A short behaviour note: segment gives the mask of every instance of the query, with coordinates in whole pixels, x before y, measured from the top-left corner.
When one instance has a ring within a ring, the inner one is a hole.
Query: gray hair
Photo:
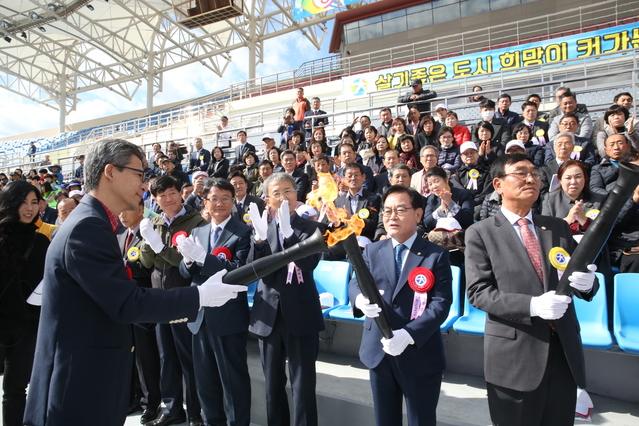
[[[423,157],[426,151],[429,150],[433,150],[437,156],[439,154],[439,150],[435,146],[431,145],[425,145],[420,151],[420,157]]]
[[[411,176],[411,168],[404,164],[402,164],[401,163],[396,165],[391,168],[390,173],[391,177],[397,170],[403,170],[407,171],[409,176]]]
[[[127,166],[132,161],[132,155],[143,161],[144,157],[142,151],[137,145],[122,139],[110,139],[100,141],[93,145],[88,151],[84,165],[84,179],[85,189],[87,192],[98,188],[100,180],[107,164],[111,164],[121,170],[123,166]]]
[[[569,137],[574,145],[575,145],[576,142],[574,133],[566,132],[559,132],[561,133],[557,134],[554,140],[555,142],[558,138],[563,137]]]
[[[262,189],[264,196],[268,196],[268,191],[269,187],[278,182],[282,181],[286,181],[290,182],[294,189],[296,188],[296,183],[293,177],[286,173],[278,172],[280,173],[274,173],[265,180]]]

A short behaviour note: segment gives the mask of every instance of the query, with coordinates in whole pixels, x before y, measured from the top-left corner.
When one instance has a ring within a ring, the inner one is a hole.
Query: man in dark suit
[[[304,115],[305,118],[303,123],[305,130],[305,136],[306,140],[310,141],[313,129],[320,127],[324,127],[329,124],[329,119],[325,116],[327,113],[320,109],[321,103],[319,97],[313,97],[311,101],[311,110],[305,112]],[[314,118],[314,116],[318,116],[322,116],[318,118]]]
[[[337,151],[339,155],[340,167],[337,174],[340,178],[344,178],[344,170],[345,166],[351,163],[356,163],[357,155],[353,144],[344,142],[337,147]],[[375,183],[373,173],[370,167],[366,166],[363,166],[365,175],[363,186],[366,190],[373,191]]]
[[[264,371],[267,400],[267,416],[269,425],[314,426],[318,424],[317,407],[315,394],[316,378],[315,364],[319,345],[319,332],[325,328],[313,273],[320,260],[320,253],[309,253],[307,257],[296,261],[263,278],[259,283],[251,312],[249,330],[258,336],[261,359]],[[255,205],[249,207],[254,230],[253,254],[252,259],[262,258],[290,247],[310,237],[321,224],[302,218],[295,213],[296,196],[295,183],[290,175],[283,173],[275,173],[266,180],[265,185],[269,210],[277,213],[277,219],[267,223],[267,214],[260,215]],[[289,407],[286,392],[286,358],[288,362],[294,407],[294,422],[290,422]]]
[[[296,168],[296,156],[294,152],[290,150],[287,150],[282,153],[280,157],[284,172],[294,178],[297,195],[297,200],[303,202],[306,200],[306,196],[310,190],[310,180],[308,175],[303,172],[303,170]]]
[[[356,277],[349,283],[349,300],[354,301],[353,312],[356,317],[366,316],[359,354],[361,360],[370,370],[370,379],[373,395],[377,425],[402,425],[402,397],[406,398],[408,422],[412,425],[436,425],[436,410],[445,362],[440,326],[447,317],[452,300],[451,274],[448,251],[417,236],[417,227],[423,213],[420,194],[412,188],[393,184],[384,194],[382,211],[385,229],[390,238],[367,246],[364,250],[364,258],[375,279],[376,286],[383,291],[384,308],[388,315],[394,336],[389,339],[384,338],[373,318],[378,316],[381,309],[377,304],[372,304],[362,294]],[[428,281],[433,287],[422,294],[419,290],[420,278]],[[413,271],[420,273],[414,279],[411,275]]]
[[[197,171],[202,171],[206,172],[209,166],[211,158],[211,153],[207,150],[203,148],[203,142],[201,138],[196,138],[194,141],[194,149],[190,156],[190,162],[189,167],[186,172],[190,174]]]
[[[507,154],[497,159],[491,169],[494,189],[502,196],[502,208],[495,216],[476,223],[466,230],[466,277],[468,297],[471,304],[487,313],[484,342],[484,372],[487,385],[489,407],[492,421],[496,425],[573,425],[577,387],[586,388],[585,368],[577,318],[571,297],[554,293],[559,280],[558,273],[547,258],[552,248],[561,248],[571,253],[576,245],[567,222],[558,218],[532,215],[531,207],[538,197],[540,185],[538,169],[525,154]],[[573,295],[590,301],[598,289],[594,272],[574,272],[570,277]]]
[[[267,206],[264,200],[258,197],[247,194],[248,186],[248,181],[244,173],[240,171],[235,171],[230,175],[228,180],[234,188],[234,197],[235,199],[231,215],[234,219],[242,223],[246,222],[244,218],[245,214],[248,213],[248,208],[251,203],[255,203],[258,207],[261,214]]]
[[[154,325],[142,324],[133,328],[135,347],[135,362],[141,393],[140,401],[133,401],[134,404],[139,404],[143,410],[140,423],[145,424],[156,419],[159,412],[159,408],[162,401],[160,386],[160,359]],[[123,226],[117,233],[118,244],[127,266],[131,271],[131,276],[141,288],[152,288],[151,279],[151,271],[140,264],[139,259],[139,251],[143,241],[139,231],[140,223],[144,217],[144,204],[142,200],[136,210],[125,210],[120,213],[119,218]]]
[[[194,320],[201,306],[219,306],[237,295],[237,291],[246,291],[246,287],[221,284],[221,276],[211,280],[205,285],[168,291],[139,287],[135,281],[128,279],[115,233],[118,227],[116,215],[123,211],[136,209],[145,190],[142,162],[143,154],[138,146],[123,140],[103,140],[90,147],[85,163],[85,182],[87,193],[78,206],[70,215],[52,243],[53,250],[47,256],[42,287],[42,311],[34,364],[25,414],[24,424],[30,426],[48,425],[53,426],[88,424],[102,426],[121,426],[125,421],[128,405],[130,385],[133,363],[133,340],[132,323],[172,322]]]
[[[56,209],[50,207],[45,200],[41,199],[38,203],[39,210],[39,214],[43,222],[50,224],[55,224],[57,219],[58,213]]]
[[[540,145],[547,144],[549,141],[548,132],[549,128],[549,124],[545,121],[540,120],[537,118],[539,114],[538,108],[538,104],[532,101],[525,101],[522,105],[522,113],[520,117],[521,118],[520,122],[524,124],[529,128],[531,136],[537,140]],[[512,136],[516,138],[515,134]]]
[[[378,221],[379,213],[381,206],[381,198],[379,194],[364,189],[362,185],[365,177],[363,166],[358,163],[351,163],[344,167],[344,180],[348,188],[348,193],[339,196],[335,201],[335,207],[346,209],[351,214],[359,214],[364,222],[364,227],[362,230],[361,235],[373,240]]]
[[[560,133],[555,136],[545,147],[545,161],[547,162],[555,158],[554,147],[554,141],[558,139],[559,134],[570,133],[574,135],[573,148],[573,152],[570,153],[570,157],[574,159],[579,160],[585,163],[589,169],[597,163],[596,147],[591,139],[577,136],[578,124],[578,117],[573,113],[566,113],[559,121],[559,127]]]
[[[246,349],[248,333],[249,313],[246,294],[242,295],[220,307],[200,309],[196,321],[186,325],[193,334],[193,359],[197,391],[207,424],[246,426],[250,424],[251,391]],[[251,228],[233,219],[231,215],[235,193],[232,185],[227,180],[216,178],[207,181],[202,194],[205,201],[205,208],[211,216],[211,223],[193,229],[189,238],[180,243],[178,247],[184,258],[180,265],[180,272],[186,278],[191,278],[193,287],[199,285],[223,269],[230,271],[244,265],[249,252]]]
[[[382,195],[385,188],[391,185],[390,182],[390,171],[396,165],[400,164],[400,160],[399,153],[395,150],[388,149],[384,154],[384,160],[383,158],[384,167],[384,171],[380,173],[374,177],[374,182],[375,192]]]
[[[241,129],[237,134],[237,140],[241,143],[235,147],[235,157],[234,164],[241,164],[243,156],[248,152],[256,152],[255,147],[251,144],[247,142],[247,133]]]

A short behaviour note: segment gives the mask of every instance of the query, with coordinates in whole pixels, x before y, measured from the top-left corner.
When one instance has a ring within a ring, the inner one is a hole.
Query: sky
[[[247,57],[248,48],[230,52],[233,59],[221,79],[199,63],[189,65],[164,73],[163,80],[163,91],[156,95],[154,101],[155,106],[202,96],[227,88],[231,84],[248,79]],[[328,49],[333,24],[330,20],[327,24],[328,30],[319,52],[301,32],[294,32],[272,39],[266,40],[264,50],[264,63],[258,65],[256,71],[257,77],[297,68],[304,62],[330,56]],[[4,89],[0,89],[0,137],[4,138],[29,132],[59,127],[59,111],[34,102]],[[97,118],[146,108],[146,85],[144,84],[130,101],[106,89],[81,94],[77,109],[66,116],[66,124],[75,123]]]

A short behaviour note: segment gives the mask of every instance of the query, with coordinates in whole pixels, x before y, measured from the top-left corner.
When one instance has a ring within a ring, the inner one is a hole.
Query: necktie
[[[127,237],[125,241],[124,250],[124,254],[126,254],[127,253],[132,241],[133,237],[133,232],[130,230],[129,229]]]
[[[407,247],[403,244],[398,244],[395,248],[395,255],[396,275],[398,282],[400,277],[401,276],[403,260],[403,253],[406,249]]]
[[[541,282],[543,283],[543,275],[541,258],[539,246],[538,242],[532,231],[530,229],[528,225],[530,223],[528,219],[522,218],[517,221],[517,223],[520,227],[522,238],[527,252]]]
[[[238,212],[240,216],[241,217],[242,217],[244,213],[243,208],[243,206],[241,202],[237,202],[236,205]]]
[[[222,228],[218,226],[217,226],[214,231],[212,239],[212,247],[216,247],[215,246],[219,237],[220,232]]]

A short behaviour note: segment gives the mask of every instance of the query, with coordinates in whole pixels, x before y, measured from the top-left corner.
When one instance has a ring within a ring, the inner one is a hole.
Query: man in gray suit
[[[208,425],[228,424],[237,426],[250,424],[250,379],[248,371],[246,346],[248,333],[249,315],[246,293],[240,293],[238,297],[216,308],[204,308],[199,311],[195,322],[187,324],[193,335],[193,360],[198,396]],[[192,278],[192,285],[197,286],[207,281],[210,277],[223,270],[233,270],[245,264],[250,248],[251,228],[231,217],[235,194],[233,185],[223,179],[207,179],[202,192],[204,207],[211,216],[211,223],[193,229],[190,237],[179,242],[178,248],[184,257],[180,265],[180,273],[186,278]]]
[[[468,297],[471,304],[487,313],[484,346],[484,368],[491,418],[494,425],[573,425],[577,386],[585,388],[585,370],[579,327],[571,297],[554,293],[559,280],[557,271],[550,263],[548,254],[552,248],[561,248],[570,253],[576,248],[568,223],[561,219],[532,214],[531,209],[539,194],[540,178],[538,169],[525,154],[507,154],[496,159],[491,169],[494,188],[502,196],[502,207],[496,216],[476,223],[466,231],[466,269]],[[598,288],[594,272],[575,272],[569,278],[575,296],[591,301]]]

